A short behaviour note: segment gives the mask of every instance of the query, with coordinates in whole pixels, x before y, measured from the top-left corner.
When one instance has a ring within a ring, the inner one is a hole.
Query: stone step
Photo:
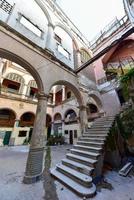
[[[83,156],[74,155],[74,154],[69,153],[65,155],[67,156],[66,157],[71,160],[78,162],[79,162],[86,165],[92,167],[93,169],[96,163],[98,161],[93,159],[83,157]]]
[[[92,177],[89,176],[75,170],[62,164],[63,163],[60,163],[56,165],[56,169],[60,172],[72,179],[82,185],[89,188],[92,186]]]
[[[92,152],[97,153],[101,152],[102,148],[100,147],[87,146],[77,145],[72,146],[76,149],[83,150],[84,151],[88,151]]]
[[[96,129],[101,128],[99,129],[103,128],[101,129],[105,128],[109,128],[113,125],[110,124],[106,125],[98,125],[100,124],[91,126],[90,130],[92,128],[98,128]]]
[[[100,154],[98,153],[91,152],[87,151],[89,152],[85,151],[84,151],[76,149],[72,149],[70,150],[72,154],[79,155],[87,158],[96,159],[97,161],[97,159]]]
[[[91,134],[95,135],[96,134],[101,134],[99,135],[104,134],[108,134],[109,132],[110,131],[106,131],[102,130],[104,131],[100,130],[95,131],[91,130],[93,131],[90,130],[90,131],[87,132],[87,131],[82,135],[86,134],[90,135],[88,134],[92,135]]]
[[[92,186],[89,188],[85,187],[78,183],[73,180],[65,175],[61,173],[54,168],[55,169],[53,169],[50,171],[52,176],[53,176],[69,188],[73,191],[78,195],[82,197],[86,197],[89,198],[94,196],[96,192],[96,187],[93,183]]]
[[[93,131],[109,131],[110,128],[103,127],[99,128],[101,127],[92,127],[87,130],[88,132]]]
[[[102,143],[98,142],[90,142],[82,141],[78,141],[77,143],[78,145],[82,145],[85,146],[83,145],[88,146],[101,147],[105,144],[101,142]]]
[[[90,167],[80,163],[67,159],[62,159],[62,164],[67,166],[78,171],[79,172],[83,173],[87,175],[91,175],[94,169],[95,168]]]
[[[97,138],[93,137],[89,137],[91,136],[87,137],[83,137],[79,138],[78,142],[79,141],[89,141],[100,142],[104,142],[105,140],[105,138],[97,137],[99,138],[95,137]]]
[[[107,136],[107,134],[83,134],[82,137],[84,137],[89,138],[87,137],[92,138],[101,138],[105,139]]]

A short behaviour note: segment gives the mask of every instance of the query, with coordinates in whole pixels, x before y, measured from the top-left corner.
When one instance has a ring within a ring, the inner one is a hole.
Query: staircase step
[[[95,195],[96,189],[95,185],[93,183],[92,186],[89,188],[85,187],[71,179],[65,175],[61,173],[54,168],[54,169],[51,170],[51,175],[52,175],[56,178],[61,182],[71,189],[72,190],[77,194],[82,197],[86,197],[89,198]]]
[[[85,134],[105,134],[109,133],[109,130],[89,130],[85,132],[83,133]]]
[[[101,152],[102,148],[100,147],[87,146],[77,145],[72,146],[76,149],[77,149],[85,151],[89,151],[97,153]]]
[[[104,142],[105,140],[105,138],[100,138],[102,137],[97,138],[96,136],[96,138],[92,137],[88,136],[90,137],[83,137],[79,138],[79,141],[89,141],[100,142]]]
[[[84,137],[89,138],[87,137],[92,138],[101,138],[105,139],[107,136],[107,134],[83,134],[82,137]]]
[[[71,168],[66,166],[61,163],[60,163],[56,165],[58,171],[59,171],[67,176],[71,178],[75,181],[84,186],[90,188],[92,185],[92,179],[91,177],[86,175]]]
[[[102,143],[98,142],[90,142],[82,141],[78,141],[77,144],[81,145],[85,146],[83,145],[88,146],[88,145],[91,146],[98,147],[102,147],[104,143],[100,142]]]
[[[91,175],[91,173],[92,173],[94,168],[90,167],[80,163],[67,159],[62,159],[62,164],[74,169],[78,171],[87,175]]]
[[[96,165],[97,160],[83,157],[83,156],[74,155],[74,154],[69,153],[65,155],[67,156],[66,157],[71,160],[78,162],[79,162],[88,166],[93,167],[94,167],[95,163]]]
[[[90,152],[88,151],[89,152],[85,151],[84,151],[76,149],[72,149],[70,150],[72,154],[79,155],[87,158],[96,159],[97,161],[97,157],[101,154],[98,153]]]

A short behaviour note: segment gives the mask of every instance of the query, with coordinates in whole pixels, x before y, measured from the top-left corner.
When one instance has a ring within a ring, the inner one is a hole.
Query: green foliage
[[[121,112],[120,118],[122,129],[122,134],[123,132],[122,137],[123,135],[124,139],[128,139],[132,136],[134,128],[134,109],[130,108],[126,110],[122,113]]]
[[[126,74],[121,76],[120,82],[123,83],[129,83],[130,81],[134,76],[134,68],[133,68],[129,70],[127,74],[126,72]]]
[[[56,136],[58,135],[54,135],[50,136],[50,137],[47,142],[47,145],[55,145],[60,144],[61,145],[65,143],[65,138],[61,135]]]

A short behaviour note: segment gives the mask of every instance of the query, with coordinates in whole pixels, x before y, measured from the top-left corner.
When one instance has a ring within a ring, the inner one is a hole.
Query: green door
[[[10,140],[11,135],[11,131],[6,131],[5,136],[3,141],[3,145],[8,145]]]

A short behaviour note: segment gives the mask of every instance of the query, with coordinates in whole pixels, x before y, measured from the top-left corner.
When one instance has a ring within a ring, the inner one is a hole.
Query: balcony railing
[[[104,29],[100,31],[98,35],[90,42],[90,49],[93,50],[95,49],[97,45],[98,45],[102,42],[107,38],[117,31],[120,29],[118,28],[125,27],[126,27],[126,24],[128,20],[128,18],[125,14],[125,16],[119,20],[116,18],[107,25]]]

